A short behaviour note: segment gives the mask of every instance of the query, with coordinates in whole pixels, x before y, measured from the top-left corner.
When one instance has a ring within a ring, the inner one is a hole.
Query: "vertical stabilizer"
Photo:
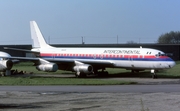
[[[33,48],[37,48],[50,47],[46,42],[37,24],[35,21],[30,21],[30,27],[31,33],[32,43],[33,41],[32,46]]]

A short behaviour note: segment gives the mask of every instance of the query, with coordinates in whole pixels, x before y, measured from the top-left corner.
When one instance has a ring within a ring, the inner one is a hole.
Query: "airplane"
[[[42,34],[36,22],[34,21],[30,21],[31,38],[33,39],[32,48],[29,52],[33,52],[36,56],[36,58],[32,58],[35,62],[36,67],[39,71],[54,72],[58,70],[66,70],[75,72],[75,76],[78,77],[85,77],[90,74],[101,75],[108,75],[108,72],[104,70],[107,68],[123,68],[129,70],[133,72],[137,72],[145,70],[150,70],[151,73],[153,78],[157,78],[156,72],[160,70],[172,68],[175,64],[175,61],[174,61],[163,52],[159,50],[148,48],[141,48],[143,47],[137,48],[80,48],[54,47],[48,44],[47,43]],[[21,49],[9,48],[5,48],[8,49],[19,50]]]
[[[8,53],[0,51],[0,56],[3,56],[3,58],[0,58],[0,72],[4,72],[7,74],[5,75],[10,75],[10,71],[13,65],[13,63],[17,62],[12,60],[7,59],[5,59],[10,57],[12,56],[8,54]],[[4,57],[5,57],[5,58],[4,59]]]

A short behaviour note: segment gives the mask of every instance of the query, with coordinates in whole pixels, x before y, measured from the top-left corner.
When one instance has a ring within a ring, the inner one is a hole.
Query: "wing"
[[[76,61],[80,62],[84,64],[88,64],[92,66],[93,66],[94,69],[100,69],[108,67],[112,67],[114,66],[113,62],[109,61],[95,60],[89,60],[75,59],[65,59],[61,58],[63,59],[54,59],[56,60],[52,59],[45,59],[48,61],[58,64],[59,67],[63,70],[72,70],[72,67],[76,65]]]

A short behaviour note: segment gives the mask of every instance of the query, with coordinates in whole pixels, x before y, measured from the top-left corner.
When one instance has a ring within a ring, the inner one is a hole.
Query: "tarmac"
[[[30,90],[30,88],[25,86],[21,89],[18,90],[19,86],[1,86],[0,95],[0,111],[30,111],[34,110],[43,111],[179,111],[180,107],[180,93],[179,89],[180,79],[162,79],[140,78],[101,78],[104,79],[129,80],[138,82],[138,87],[143,87],[145,88],[140,90],[151,90],[151,87],[156,87],[153,89],[159,91],[134,91],[137,89],[136,86],[132,90],[125,92],[122,91],[128,89],[124,86],[118,91],[112,92],[107,90],[98,92],[82,91],[62,91],[63,89],[59,92],[54,85],[53,88],[50,86],[43,86],[46,89],[42,91],[38,89],[38,86],[34,86],[37,90]],[[165,88],[170,88],[170,91],[164,91],[159,87],[155,86],[162,86],[167,90],[169,90]],[[94,89],[100,90],[100,88],[105,86],[98,86]],[[65,86],[61,87],[56,87],[61,88],[67,89],[69,86]],[[78,90],[78,88],[82,86],[75,86],[74,85],[74,89]],[[108,87],[116,88],[119,86],[107,86]],[[53,89],[51,91],[47,89],[49,87]],[[133,88],[133,86],[126,86],[130,88],[129,89]],[[6,87],[8,89],[2,89]],[[81,88],[86,87],[85,85]],[[171,89],[175,89],[171,91]],[[88,90],[88,85],[87,88]]]
[[[34,110],[43,111],[179,111],[180,107],[180,92],[165,93],[161,92],[157,93],[69,93],[47,92],[21,92],[11,91],[13,92],[5,91],[1,91],[0,94],[0,110],[5,111],[30,111]]]

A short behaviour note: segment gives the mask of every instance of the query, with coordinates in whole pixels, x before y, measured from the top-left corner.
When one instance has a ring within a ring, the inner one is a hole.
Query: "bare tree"
[[[131,40],[132,41],[127,41],[127,44],[137,44],[137,43]]]

